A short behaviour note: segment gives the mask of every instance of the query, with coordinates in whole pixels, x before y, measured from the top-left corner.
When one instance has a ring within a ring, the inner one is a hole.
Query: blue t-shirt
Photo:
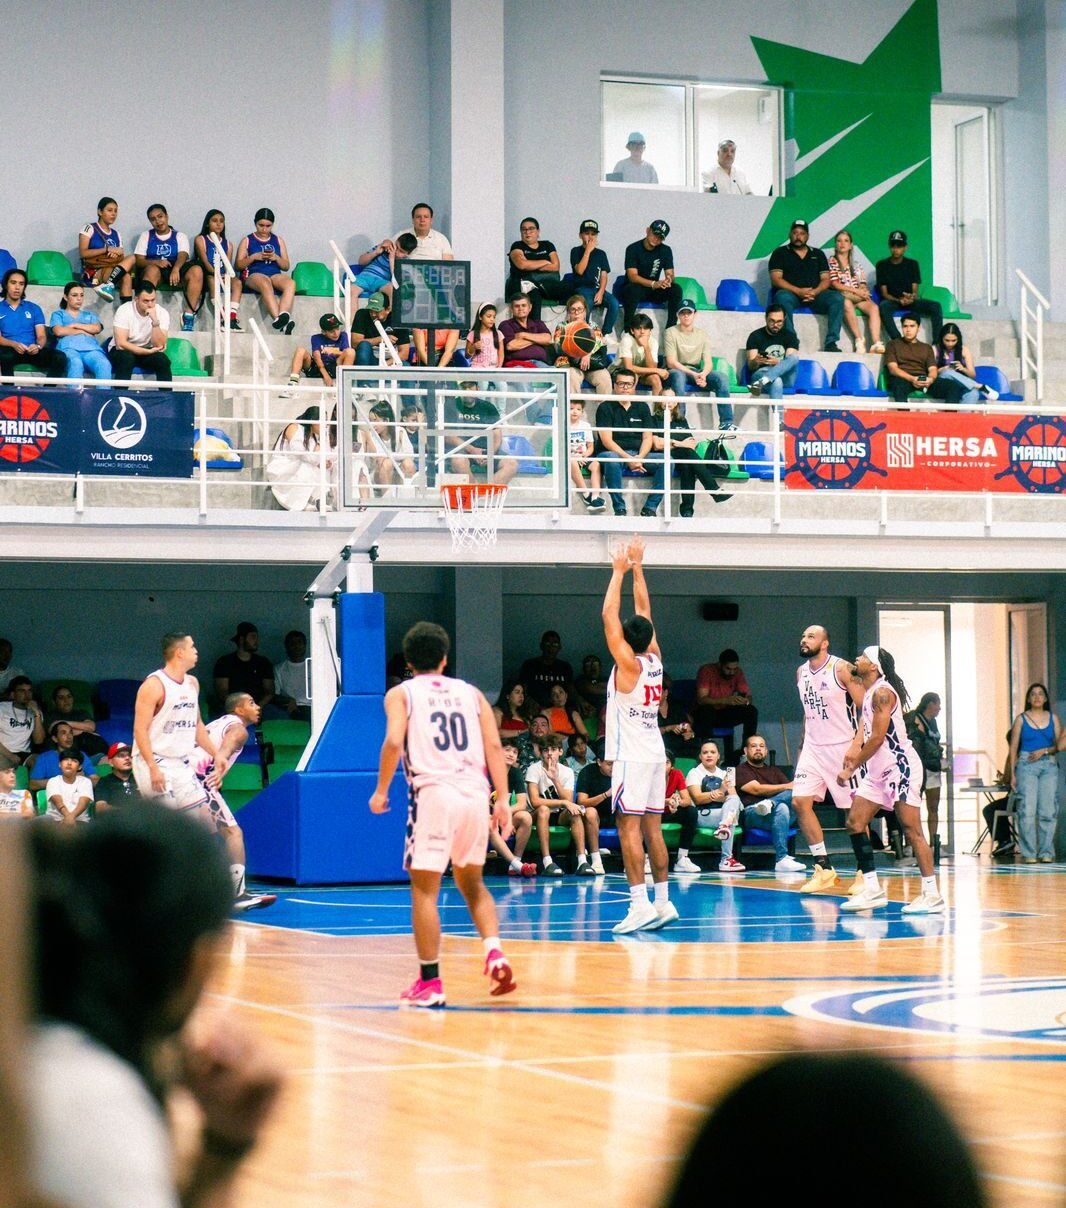
[[[12,341],[28,345],[36,343],[37,337],[35,329],[37,325],[45,326],[43,310],[34,302],[24,299],[15,307],[5,300],[0,303],[0,336]]]
[[[34,780],[47,779],[61,774],[61,769],[59,764],[58,751],[53,748],[40,754],[37,758],[31,771],[31,775]],[[98,774],[94,763],[91,757],[83,754],[81,773],[88,778]]]
[[[86,333],[57,337],[56,347],[62,351],[91,351],[100,348],[98,339]],[[90,311],[83,308],[75,317],[61,308],[52,312],[47,325],[52,329],[58,326],[66,326],[76,323],[100,323],[99,317]]]
[[[590,254],[588,263],[584,273],[579,275],[576,271],[576,266],[584,254],[585,250],[584,245],[578,245],[570,250],[570,263],[578,284],[594,289],[598,289],[600,272],[610,273],[610,263],[604,250],[598,247],[593,249]]]
[[[273,233],[265,240],[258,238],[253,232],[247,236],[248,244],[248,254],[254,254],[263,252],[272,251],[277,258],[281,255],[280,239]],[[282,271],[276,259],[271,261],[257,261],[251,264],[244,271],[245,277],[256,274],[270,276],[280,274]]]
[[[382,252],[367,264],[361,265],[357,264],[352,266],[352,270],[357,277],[364,276],[380,279],[384,283],[391,282],[392,274],[389,262],[388,253]]]
[[[312,354],[317,351],[322,352],[328,349],[333,350],[338,354],[351,348],[349,333],[342,330],[336,339],[331,339],[325,334],[316,334],[311,337],[311,348]],[[327,361],[332,358],[326,357]]]

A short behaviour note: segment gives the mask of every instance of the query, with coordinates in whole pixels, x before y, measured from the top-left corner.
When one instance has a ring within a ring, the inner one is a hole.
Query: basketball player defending
[[[482,879],[490,823],[489,780],[496,793],[491,819],[505,839],[511,832],[506,766],[492,709],[480,691],[463,681],[443,676],[450,645],[447,633],[439,625],[419,621],[403,638],[403,656],[415,676],[389,690],[385,697],[386,735],[381,749],[377,787],[368,804],[375,814],[388,811],[388,790],[402,753],[411,793],[404,860],[411,881],[413,933],[421,972],[417,979],[401,996],[401,1002],[424,1008],[444,1007],[446,1001],[439,972],[440,920],[437,902],[442,877],[451,860],[454,877],[485,946],[485,971],[494,997],[516,990],[512,969],[501,951],[495,904]]]
[[[663,740],[658,727],[658,711],[662,688],[663,665],[651,618],[651,605],[642,565],[644,542],[636,538],[616,548],[612,555],[613,572],[602,609],[606,641],[614,662],[607,688],[605,759],[612,761],[612,800],[630,895],[629,913],[612,930],[618,935],[640,930],[655,930],[679,917],[668,895],[668,858],[661,827],[665,803],[666,758]],[[620,617],[622,585],[628,570],[633,576],[634,615],[623,624]],[[642,841],[646,842],[654,883],[654,903],[648,902]]]
[[[851,912],[886,907],[886,891],[880,886],[874,866],[873,849],[866,829],[878,810],[894,810],[916,856],[922,879],[920,895],[902,908],[905,914],[925,915],[945,912],[945,905],[935,877],[932,852],[922,830],[920,818],[922,767],[918,754],[907,735],[903,714],[908,702],[907,690],[897,674],[891,653],[877,646],[869,646],[856,659],[853,673],[866,688],[862,708],[862,725],[848,750],[837,778],[842,785],[865,763],[846,824],[864,882],[864,889],[841,904],[841,911]]]
[[[235,895],[233,910],[241,912],[272,905],[276,900],[275,894],[252,894],[247,892],[245,880],[246,860],[243,833],[221,792],[221,786],[211,787],[206,782],[213,764],[212,756],[198,746],[195,753],[197,776],[205,786],[209,816],[213,827],[224,843],[229,860]],[[224,715],[206,725],[206,729],[220,758],[229,766],[238,756],[248,741],[249,731],[260,721],[260,707],[250,694],[236,692],[226,698]]]
[[[208,821],[199,811],[207,802],[207,787],[217,788],[229,764],[220,757],[200,715],[198,682],[189,672],[197,664],[198,653],[190,634],[171,631],[162,640],[164,666],[150,674],[141,685],[135,701],[133,771],[137,786],[143,796],[157,800],[166,807],[185,812],[197,811],[197,815]],[[198,745],[215,765],[203,782],[196,776],[194,752]]]
[[[802,634],[799,647],[801,655],[806,661],[797,669],[797,685],[804,716],[803,740],[794,776],[793,804],[799,825],[816,863],[811,877],[801,888],[802,893],[832,889],[839,879],[828,858],[822,828],[814,810],[814,798],[829,798],[841,810],[849,810],[857,780],[853,779],[843,786],[838,783],[837,776],[856,733],[864,694],[862,683],[854,677],[852,664],[829,653],[829,634],[824,626],[810,625]]]

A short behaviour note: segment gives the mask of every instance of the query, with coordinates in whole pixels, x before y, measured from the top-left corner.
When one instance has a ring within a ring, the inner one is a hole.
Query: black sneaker
[[[732,493],[722,492],[717,492],[712,494],[712,499],[717,505],[728,501],[733,497]]]
[[[749,391],[752,397],[760,397],[764,388],[764,383],[762,379],[751,381],[748,386]]]
[[[246,891],[239,895],[235,900],[232,908],[234,912],[243,912],[254,909],[267,907],[273,905],[277,899],[277,895],[271,894],[253,894]]]
[[[236,315],[231,315],[229,322],[229,327],[231,331],[241,333],[243,330]]]
[[[562,868],[553,861],[546,866],[542,865],[539,871],[541,876],[562,877],[564,874]]]
[[[690,504],[682,504],[679,509],[679,516],[682,518],[692,518],[694,515],[694,505]]]
[[[640,516],[646,518],[651,518],[657,516],[657,509],[647,507],[643,507],[640,512]]]
[[[612,505],[614,515],[624,517],[627,515],[627,509],[625,504],[618,505]]]
[[[589,510],[593,512],[601,512],[605,511],[606,505],[605,501],[602,496],[592,496],[588,503]]]
[[[836,342],[826,342],[823,348],[823,351],[831,353],[839,353],[842,351]]]
[[[292,334],[294,330],[295,326],[295,322],[291,320],[285,324],[283,333],[288,336]]]
[[[593,498],[590,492],[580,493],[581,500],[587,508],[591,508],[593,505]]]

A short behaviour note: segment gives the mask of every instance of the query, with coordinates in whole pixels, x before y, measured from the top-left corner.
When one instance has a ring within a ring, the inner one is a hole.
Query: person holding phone
[[[919,317],[909,312],[901,318],[902,338],[891,340],[886,347],[884,358],[886,385],[896,402],[905,403],[912,391],[928,392],[937,377],[936,355],[933,347],[919,340]]]
[[[271,318],[274,330],[287,335],[292,333],[295,325],[291,318],[295,295],[295,284],[289,272],[290,262],[285,241],[273,231],[275,216],[270,208],[261,208],[254,215],[255,230],[240,241],[234,266],[241,275],[247,288],[261,296],[264,306]]]

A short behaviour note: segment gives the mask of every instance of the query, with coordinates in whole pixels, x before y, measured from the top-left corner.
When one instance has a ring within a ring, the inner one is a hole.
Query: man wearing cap
[[[327,386],[334,385],[338,366],[355,364],[355,352],[351,345],[348,333],[344,331],[341,319],[334,312],[328,312],[319,317],[320,332],[312,336],[310,351],[301,346],[297,348],[293,356],[287,388],[279,397],[292,397],[293,388],[299,385],[301,370],[307,377],[320,379]]]
[[[920,317],[924,315],[930,318],[932,329],[932,344],[938,343],[943,321],[942,307],[935,301],[921,299],[918,294],[922,276],[918,262],[905,256],[908,241],[905,231],[897,229],[889,234],[890,257],[876,262],[876,286],[881,297],[879,309],[883,323],[891,340],[898,340],[902,334],[895,320],[896,313],[902,309]]]
[[[733,408],[729,401],[730,385],[727,375],[712,369],[713,360],[706,331],[695,326],[696,307],[692,299],[682,299],[678,312],[677,326],[668,327],[664,336],[664,349],[667,368],[670,372],[670,386],[678,396],[683,396],[690,385],[696,392],[716,395],[718,427],[724,433],[736,432]]]
[[[271,702],[274,694],[273,668],[269,660],[257,653],[259,646],[258,628],[252,622],[242,621],[231,640],[236,646],[235,651],[221,657],[216,661],[213,672],[215,693],[219,700],[223,701],[233,692],[248,693],[262,708]]]
[[[827,316],[827,329],[823,351],[840,353],[839,340],[843,315],[843,295],[830,287],[830,270],[826,255],[820,248],[808,246],[809,230],[806,220],[797,219],[792,224],[788,243],[775,249],[768,262],[772,289],[772,301],[784,307],[788,326],[793,327],[792,317],[796,308],[805,306]]]
[[[83,756],[83,774],[95,783],[99,777],[92,759],[82,750],[79,737],[68,722],[60,719],[53,722],[48,729],[48,747],[34,757],[27,763],[30,768],[29,784],[30,790],[35,792],[45,787],[49,779],[61,773],[59,752],[67,749],[76,750]]]
[[[629,134],[626,147],[630,155],[616,163],[612,175],[620,178],[622,183],[633,184],[659,184],[656,169],[643,159],[646,142],[644,135],[638,131],[634,131]]]
[[[670,232],[669,224],[664,219],[655,219],[646,230],[644,238],[627,246],[625,256],[625,280],[622,286],[622,301],[624,309],[624,326],[628,330],[631,320],[641,302],[665,303],[667,307],[667,328],[677,323],[677,310],[681,300],[681,289],[674,281],[674,262],[671,248],[663,242]]]
[[[510,271],[505,287],[505,296],[509,299],[522,292],[530,299],[532,319],[540,320],[543,300],[564,303],[572,292],[570,286],[562,283],[559,256],[554,243],[541,239],[538,219],[528,215],[520,221],[520,240],[513,242],[509,250]]]
[[[705,191],[712,193],[734,195],[751,195],[752,191],[745,175],[734,167],[736,152],[736,144],[730,139],[724,139],[717,145],[717,166],[713,171],[703,173],[702,177]]]
[[[99,780],[94,791],[97,812],[102,812],[111,809],[118,809],[142,804],[145,800],[138,787],[132,772],[132,750],[129,744],[122,742],[115,742],[108,749],[107,758],[111,768],[110,773]]]
[[[574,291],[586,299],[591,322],[594,308],[603,306],[604,315],[601,327],[606,336],[613,334],[620,310],[619,302],[609,290],[610,278],[610,264],[606,253],[599,245],[599,226],[595,219],[587,218],[579,226],[579,244],[570,250],[570,261]]]
[[[393,328],[389,322],[392,309],[388,296],[383,292],[376,292],[368,296],[366,306],[354,314],[351,330],[351,342],[355,352],[355,365],[367,366],[377,364],[379,347],[382,339],[376,325],[379,321],[393,343],[401,360],[407,363],[412,338],[410,330],[403,328]]]

